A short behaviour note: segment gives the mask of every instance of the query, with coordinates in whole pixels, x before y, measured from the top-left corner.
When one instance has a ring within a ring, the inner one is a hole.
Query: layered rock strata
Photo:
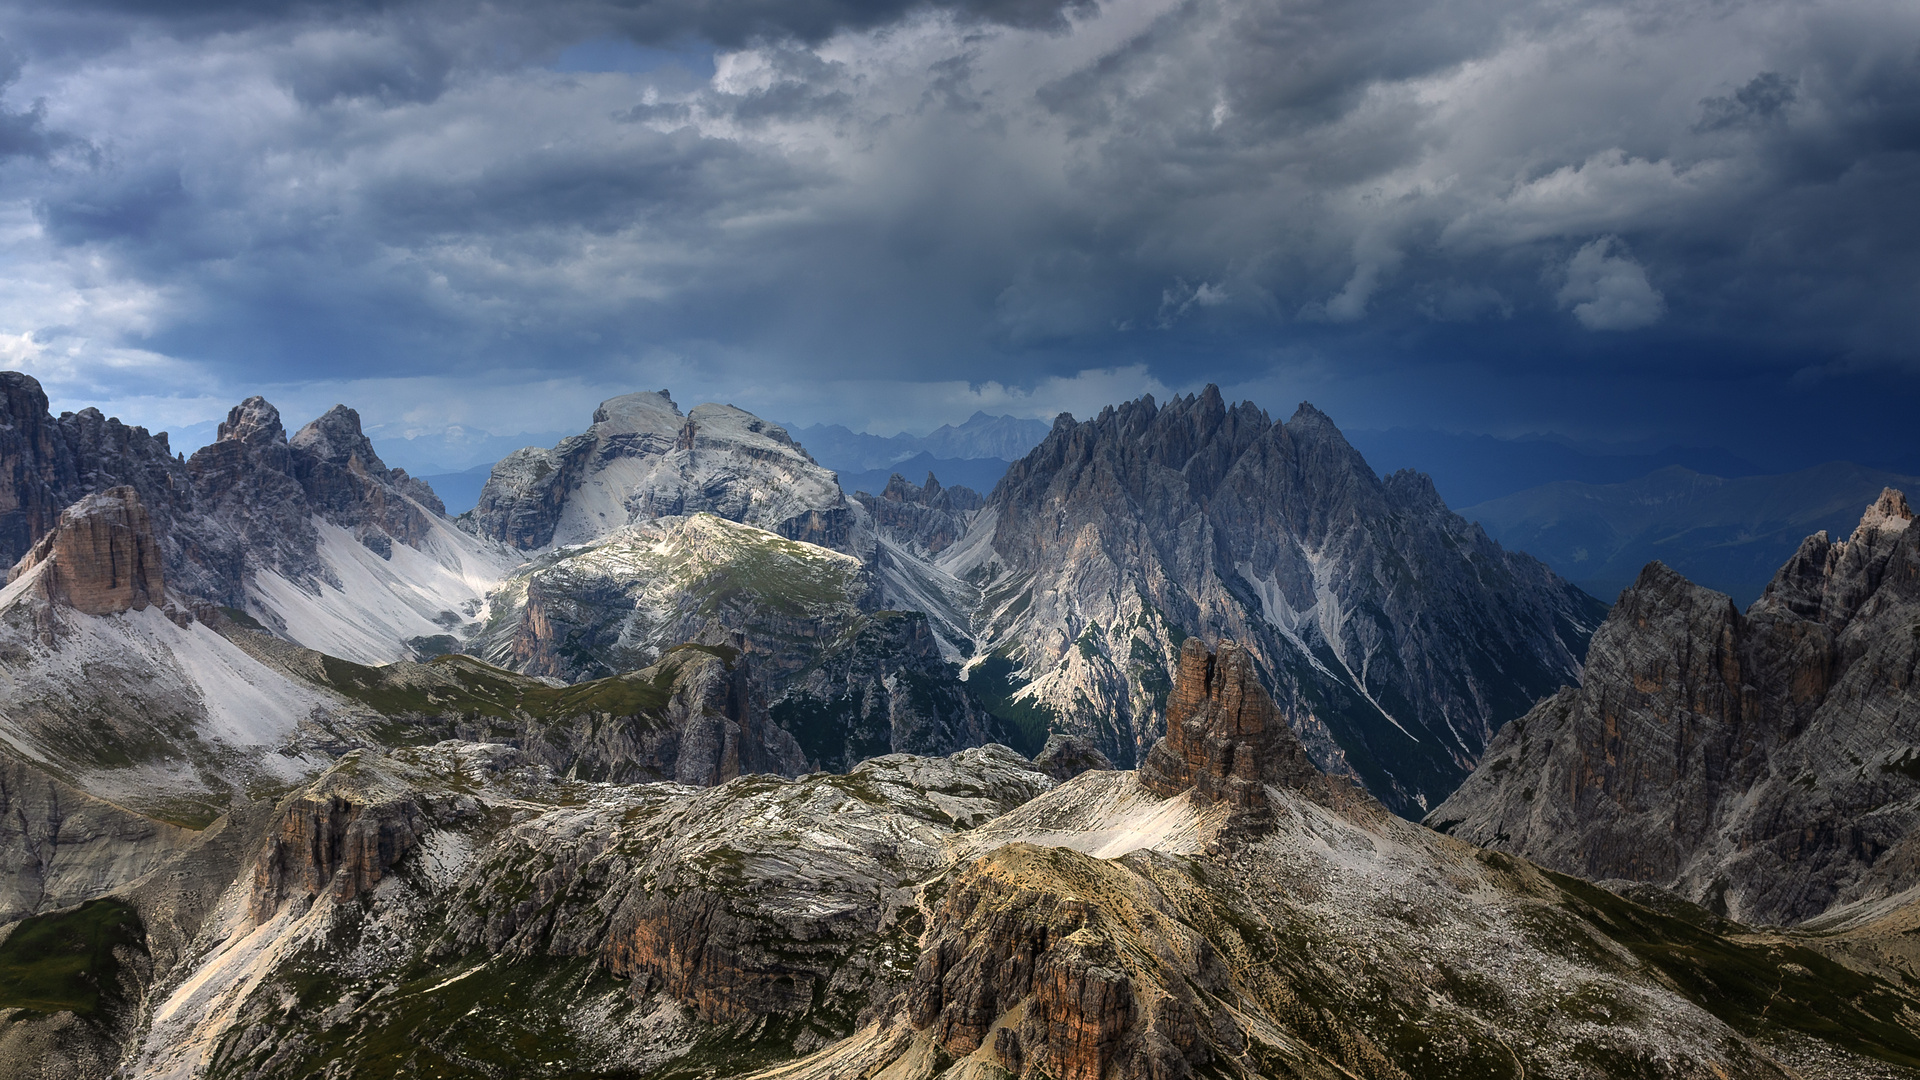
[[[1189,638],[1183,645],[1167,705],[1168,733],[1155,743],[1138,773],[1143,786],[1166,798],[1190,789],[1201,803],[1225,803],[1242,815],[1263,816],[1268,813],[1267,784],[1306,789],[1324,781],[1259,679],[1251,655],[1232,642],[1222,642],[1217,652],[1210,652],[1198,638]]]
[[[132,486],[120,486],[99,494],[86,496],[61,513],[57,523],[8,573],[9,583],[39,567],[38,586],[49,599],[90,615],[109,615],[165,602],[164,572],[152,521]]]
[[[1846,541],[1810,536],[1747,613],[1656,562],[1646,567],[1596,635],[1582,686],[1560,690],[1495,740],[1478,772],[1427,819],[1439,829],[1590,878],[1622,878],[1660,884],[1742,920],[1791,924],[1841,905],[1883,897],[1920,882],[1920,748],[1920,629],[1920,538],[1904,495],[1889,489],[1875,502]]]
[[[354,900],[377,887],[420,842],[427,821],[421,807],[404,791],[369,788],[350,773],[331,772],[311,787],[283,803],[254,865],[249,907],[255,919],[264,922],[287,900],[309,901],[324,894],[338,904]]]

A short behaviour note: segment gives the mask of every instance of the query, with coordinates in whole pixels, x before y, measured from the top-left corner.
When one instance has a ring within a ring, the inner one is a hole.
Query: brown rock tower
[[[9,583],[46,562],[40,586],[50,599],[88,614],[106,615],[163,603],[165,588],[160,550],[149,514],[132,486],[122,486],[84,497],[62,512],[54,529],[43,536],[9,573]]]
[[[1237,644],[1225,642],[1212,654],[1197,637],[1185,641],[1167,706],[1167,734],[1155,743],[1138,775],[1146,788],[1169,798],[1191,788],[1198,800],[1229,803],[1238,810],[1257,812],[1266,809],[1265,784],[1308,788],[1323,779],[1257,677],[1251,656]]]

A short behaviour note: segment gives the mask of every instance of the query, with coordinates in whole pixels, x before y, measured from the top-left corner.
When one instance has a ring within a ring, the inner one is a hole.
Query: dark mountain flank
[[[1848,904],[1887,897],[1920,882],[1920,692],[1920,539],[1905,497],[1890,488],[1868,509],[1849,539],[1833,543],[1823,531],[1807,539],[1744,616],[1724,595],[1700,588],[1658,562],[1648,565],[1594,638],[1582,687],[1563,690],[1501,733],[1474,775],[1427,820],[1451,834],[1593,879],[1622,878],[1657,883],[1743,920],[1795,924]]]
[[[1149,397],[1105,410],[1090,422],[1062,415],[1042,445],[1011,467],[962,541],[940,554],[940,566],[984,591],[975,630],[989,657],[975,675],[1011,688],[1002,711],[1091,737],[1123,766],[1137,761],[1163,729],[1166,697],[1181,642],[1191,634],[1240,641],[1320,767],[1356,775],[1395,811],[1414,814],[1444,798],[1472,768],[1494,731],[1562,684],[1578,680],[1586,642],[1605,609],[1528,555],[1506,552],[1479,528],[1449,511],[1424,474],[1376,476],[1325,415],[1307,404],[1282,425],[1248,402],[1230,407],[1210,388],[1160,407]]]

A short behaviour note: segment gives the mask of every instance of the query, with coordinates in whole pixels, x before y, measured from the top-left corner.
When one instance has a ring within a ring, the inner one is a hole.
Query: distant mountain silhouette
[[[1406,467],[1427,473],[1449,506],[1469,506],[1560,480],[1609,485],[1640,478],[1657,469],[1675,465],[1714,476],[1737,477],[1756,475],[1767,470],[1721,448],[1670,446],[1653,452],[1613,453],[1579,447],[1543,435],[1513,438],[1399,428],[1384,430],[1356,430],[1348,433],[1349,439],[1381,477]]]
[[[1833,462],[1789,474],[1725,478],[1671,466],[1627,482],[1601,485],[1562,481],[1463,508],[1460,514],[1479,523],[1504,546],[1533,554],[1593,595],[1610,602],[1650,560],[1658,559],[1697,583],[1728,594],[1743,608],[1755,599],[1776,570],[1810,533],[1825,529],[1833,538],[1845,536],[1859,518],[1859,509],[1886,487],[1920,491],[1920,479],[1844,462]]]

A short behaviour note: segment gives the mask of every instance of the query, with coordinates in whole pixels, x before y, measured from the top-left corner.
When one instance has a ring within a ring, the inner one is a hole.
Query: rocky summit
[[[1905,496],[1889,489],[1866,511],[1848,540],[1810,536],[1744,615],[1723,595],[1697,586],[1659,563],[1648,564],[1595,636],[1582,685],[1561,690],[1497,737],[1478,771],[1427,819],[1443,831],[1586,877],[1653,882],[1734,918],[1773,923],[1854,917],[1919,884],[1920,704],[1913,677],[1920,662],[1920,538]]]
[[[1191,789],[1198,801],[1231,805],[1237,812],[1257,816],[1267,812],[1266,784],[1272,783],[1294,788],[1308,788],[1325,781],[1259,681],[1250,654],[1232,643],[1224,643],[1217,653],[1210,653],[1199,639],[1189,638],[1183,645],[1173,687],[1167,701],[1167,734],[1157,741],[1139,770],[1140,782],[1148,789],[1167,797]]]
[[[1528,556],[1504,550],[1445,506],[1426,477],[1408,471],[1379,479],[1325,415],[1307,405],[1278,425],[1249,402],[1228,407],[1216,388],[1160,405],[1150,397],[1107,409],[1088,422],[1062,416],[1040,446],[1010,468],[963,539],[942,551],[936,565],[982,591],[971,625],[990,674],[1007,670],[1013,711],[1094,739],[1114,761],[1131,765],[1158,739],[1182,638],[1205,632],[1240,642],[1321,768],[1355,775],[1392,809],[1416,815],[1446,796],[1475,765],[1492,734],[1560,685],[1578,681],[1587,641],[1605,609]]]
[[[497,463],[474,510],[463,517],[464,528],[524,550],[592,541],[630,525],[660,517],[705,513],[763,528],[788,538],[851,552],[859,548],[858,518],[831,471],[820,467],[782,428],[729,405],[704,404],[683,415],[666,391],[625,395],[602,403],[594,412],[592,427],[550,449],[525,448]]]
[[[62,512],[54,527],[8,572],[8,583],[32,575],[44,596],[87,614],[104,615],[145,608],[165,600],[164,571],[151,519],[132,487],[123,486],[83,498]]]

